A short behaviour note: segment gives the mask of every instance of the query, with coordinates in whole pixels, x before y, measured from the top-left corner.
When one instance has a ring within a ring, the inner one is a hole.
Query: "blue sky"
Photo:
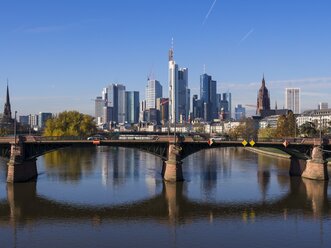
[[[166,97],[168,88],[167,69],[168,65],[167,54],[174,37],[175,60],[180,66],[189,68],[189,86],[194,94],[199,92],[199,75],[203,73],[204,63],[207,71],[218,83],[218,91],[222,93],[228,90],[232,93],[233,104],[256,104],[257,91],[260,86],[263,73],[270,93],[272,108],[276,100],[279,108],[284,105],[284,95],[285,87],[300,87],[302,92],[302,110],[315,108],[320,101],[331,103],[331,1],[325,0],[158,0],[58,0],[54,1],[36,0],[0,0],[0,104],[4,102],[6,82],[9,78],[12,107],[20,115],[41,112],[58,112],[75,109],[92,115],[94,111],[94,98],[100,94],[103,87],[113,82],[126,84],[127,90],[139,90],[143,100],[147,76],[151,74],[162,83]]]

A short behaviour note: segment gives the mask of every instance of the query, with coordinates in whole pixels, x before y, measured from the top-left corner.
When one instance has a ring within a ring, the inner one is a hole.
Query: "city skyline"
[[[190,70],[188,86],[191,90],[191,96],[199,93],[199,76],[205,72],[211,75],[218,83],[217,92],[225,92],[229,90],[232,94],[233,106],[250,104],[254,104],[263,73],[270,93],[271,108],[277,102],[279,109],[285,105],[284,88],[300,88],[302,99],[301,110],[316,109],[318,102],[329,102],[331,94],[328,90],[331,85],[330,34],[325,32],[331,23],[331,18],[328,13],[331,4],[326,1],[315,3],[300,0],[300,4],[286,1],[278,1],[266,5],[260,0],[227,2],[221,1],[168,1],[164,3],[145,0],[138,3],[131,1],[101,1],[96,2],[84,1],[79,5],[62,1],[47,4],[41,1],[13,3],[0,3],[0,31],[2,35],[0,42],[0,102],[5,103],[5,87],[8,77],[11,94],[12,109],[20,115],[43,112],[58,112],[75,109],[93,115],[94,107],[93,98],[99,94],[99,89],[113,82],[122,83],[131,90],[141,92],[141,99],[145,99],[144,90],[148,75],[153,73],[163,87],[163,96],[168,97],[167,53],[173,36],[176,61]]]

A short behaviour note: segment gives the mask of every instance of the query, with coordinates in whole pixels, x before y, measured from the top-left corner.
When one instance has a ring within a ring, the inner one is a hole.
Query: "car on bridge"
[[[106,140],[107,138],[102,135],[98,134],[91,136],[86,139],[88,140]]]

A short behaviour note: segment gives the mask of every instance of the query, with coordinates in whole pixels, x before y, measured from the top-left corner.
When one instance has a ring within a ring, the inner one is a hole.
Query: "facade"
[[[52,118],[52,113],[39,112],[39,114],[38,119],[39,119],[38,123],[38,127],[42,129],[43,128],[45,127],[45,124],[47,120]]]
[[[104,107],[106,106],[106,102],[101,96],[97,96],[95,100],[95,119],[97,123],[97,125],[100,125],[106,122],[104,116]]]
[[[157,101],[157,105],[156,109],[160,111],[160,120],[162,125],[165,125],[169,120],[169,98],[158,98]]]
[[[300,88],[286,88],[285,91],[285,108],[288,109],[292,110],[294,114],[300,114]]]
[[[125,121],[126,116],[125,111],[125,86],[121,84],[112,84],[107,87],[103,89],[102,95],[102,99],[104,100],[106,105],[105,106],[110,108],[108,108],[104,109],[104,113],[112,112],[108,114],[108,118],[104,118],[104,123],[108,123],[111,121],[119,123],[124,123]]]
[[[126,105],[126,120],[127,122],[132,124],[134,123],[138,123],[139,119],[139,92],[137,91],[127,91],[126,93],[125,91]]]
[[[156,108],[156,99],[158,98],[162,98],[162,87],[159,81],[155,80],[148,79],[148,80],[145,93],[146,95],[146,108],[148,109],[152,108]]]
[[[262,111],[266,110],[270,110],[270,98],[268,89],[266,88],[264,76],[263,75],[262,84],[258,92],[257,101],[257,105],[256,114],[259,115],[260,115]]]
[[[320,102],[318,105],[318,110],[328,109],[328,103],[326,102]]]
[[[243,108],[241,104],[238,104],[236,108],[235,106],[235,120],[238,121],[246,117],[246,109],[244,107]]]
[[[178,71],[178,111],[177,115],[180,121],[181,122],[185,121],[188,119],[189,111],[189,97],[188,92],[189,94],[188,87],[188,69],[186,68],[180,68]]]
[[[331,119],[331,109],[329,108],[330,109],[315,110],[311,110],[305,111],[301,114],[296,117],[296,121],[298,126],[299,127],[305,123],[307,122],[311,122],[315,123],[317,128],[320,129],[320,128],[324,129],[325,128],[330,127]]]
[[[213,81],[211,76],[205,73],[200,76],[200,98],[203,103],[204,109],[203,107],[204,112],[203,114],[205,121],[210,121],[215,118],[217,118],[217,95],[216,91],[217,89],[216,84],[217,84],[215,80],[214,79]]]

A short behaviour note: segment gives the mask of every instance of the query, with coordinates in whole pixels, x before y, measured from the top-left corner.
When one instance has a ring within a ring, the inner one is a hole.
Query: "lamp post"
[[[17,129],[16,122],[17,111],[15,111],[14,120],[14,143],[16,147],[16,134],[17,130],[15,129]]]

